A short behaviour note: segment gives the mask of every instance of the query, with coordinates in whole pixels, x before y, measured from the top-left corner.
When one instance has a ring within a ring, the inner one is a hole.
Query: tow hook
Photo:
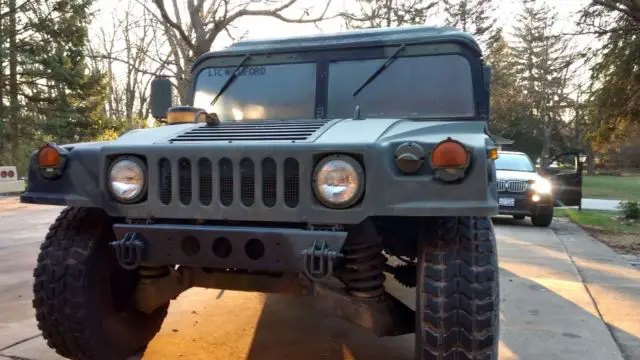
[[[130,232],[125,234],[124,239],[115,241],[109,243],[114,249],[119,265],[128,270],[132,270],[136,268],[140,265],[145,244],[144,239],[140,233]]]
[[[304,259],[304,266],[305,274],[310,278],[314,280],[322,280],[327,278],[332,275],[335,261],[339,259],[343,258],[343,254],[329,248],[325,240],[319,243],[316,239],[311,247],[300,251]]]

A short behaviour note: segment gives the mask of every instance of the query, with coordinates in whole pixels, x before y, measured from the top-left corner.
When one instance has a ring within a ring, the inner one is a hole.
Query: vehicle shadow
[[[262,313],[255,330],[253,339],[247,360],[321,360],[363,359],[372,360],[413,360],[414,335],[380,338],[366,330],[313,308],[310,298],[299,298],[280,295],[268,295],[265,301]]]

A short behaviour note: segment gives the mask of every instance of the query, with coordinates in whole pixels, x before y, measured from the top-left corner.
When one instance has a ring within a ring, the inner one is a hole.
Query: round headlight
[[[145,168],[143,163],[138,159],[130,157],[126,157],[115,161],[112,165],[109,172],[109,188],[111,193],[118,201],[126,203],[131,203],[140,199],[144,194],[146,182],[145,175]]]
[[[352,205],[358,201],[364,190],[364,176],[362,168],[356,160],[347,156],[336,156],[325,157],[316,167],[314,175],[314,189],[318,200],[329,207],[336,208],[344,208]]]
[[[550,181],[546,179],[541,178],[536,180],[531,185],[532,190],[536,191],[535,192],[544,194],[551,193],[552,189],[552,185]]]

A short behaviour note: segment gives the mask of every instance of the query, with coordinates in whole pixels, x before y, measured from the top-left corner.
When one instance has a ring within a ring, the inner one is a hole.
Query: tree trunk
[[[18,114],[20,105],[18,95],[19,90],[18,85],[18,77],[17,73],[18,69],[17,44],[16,5],[16,0],[8,0],[8,9],[9,13],[8,18],[9,50],[8,48],[9,58],[9,111],[7,112],[8,126],[8,139],[9,147],[13,150],[10,155],[18,156],[16,147],[11,145],[15,145],[20,137],[20,120]]]

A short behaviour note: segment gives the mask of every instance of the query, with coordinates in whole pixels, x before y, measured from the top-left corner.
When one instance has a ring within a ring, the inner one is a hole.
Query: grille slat
[[[272,207],[275,206],[277,197],[277,166],[275,160],[271,158],[265,158],[262,162],[262,190],[263,204],[268,207]]]
[[[172,179],[171,166],[169,160],[163,157],[158,163],[159,175],[159,188],[158,186],[160,200],[163,204],[168,205],[171,201],[172,195],[171,197]]]
[[[219,167],[220,199],[221,204],[225,206],[230,206],[233,201],[233,168],[232,161],[228,158],[222,158],[219,162]]]
[[[179,194],[180,202],[185,205],[189,205],[191,203],[192,195],[192,183],[191,164],[189,160],[185,158],[181,158],[179,161]]]
[[[279,121],[253,121],[229,123],[224,123],[214,126],[203,125],[190,130],[171,139],[170,142],[204,142],[227,141],[233,140],[238,141],[244,140],[249,141],[272,141],[277,140],[302,141],[306,140],[326,124],[330,120],[299,121],[301,120],[283,120]]]
[[[287,207],[294,208],[298,205],[299,201],[299,196],[300,192],[299,185],[299,165],[298,161],[292,158],[287,158],[284,164],[285,198],[285,204]]]
[[[211,204],[213,196],[213,173],[212,164],[210,160],[205,158],[201,158],[198,163],[199,175],[199,198],[202,205],[207,206]]]
[[[240,172],[241,200],[242,204],[248,207],[253,205],[255,197],[255,175],[254,164],[252,160],[248,158],[243,158],[240,163]]]

